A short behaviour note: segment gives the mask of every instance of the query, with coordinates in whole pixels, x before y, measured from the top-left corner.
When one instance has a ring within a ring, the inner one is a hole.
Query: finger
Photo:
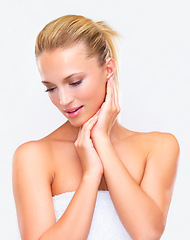
[[[108,81],[107,86],[107,92],[105,102],[110,103],[111,103],[113,91],[112,81],[114,81],[110,78]]]
[[[119,104],[118,91],[117,87],[114,81],[113,85],[114,91],[114,98],[116,106],[120,105]]]
[[[99,116],[95,115],[93,117],[88,120],[85,124],[84,126],[83,124],[83,130],[82,128],[83,134],[84,137],[89,137],[90,139],[90,132],[94,125],[96,124],[98,117]]]
[[[101,107],[96,113],[96,116],[99,117],[101,111],[102,111]],[[106,103],[104,101],[104,103],[102,105]]]
[[[116,107],[117,101],[116,96],[117,98],[117,94],[115,90],[116,90],[115,87],[115,82],[113,78],[114,77],[111,77],[110,81],[111,85],[110,83],[111,87],[111,105],[112,109],[115,109]]]
[[[90,131],[96,123],[98,119],[98,115],[96,115],[98,114],[94,115],[92,119],[89,123],[87,127],[88,131]]]
[[[93,119],[95,115],[94,115],[90,118],[83,124],[82,129],[85,129],[88,125]]]
[[[96,121],[96,118],[98,118],[94,116],[88,120],[83,126],[79,128],[78,136],[76,142],[75,140],[75,144],[79,146],[83,145],[86,141],[88,141],[89,138],[90,140],[90,131],[94,125]]]
[[[112,105],[115,109],[116,105],[116,99],[115,86],[114,82],[113,80],[112,87],[113,91],[112,100]]]
[[[114,81],[114,94],[116,107],[119,108],[119,100],[118,89]]]
[[[79,127],[78,135],[76,141],[75,142],[75,146],[79,146],[77,145],[81,143],[82,135],[83,135],[82,131],[82,127]]]

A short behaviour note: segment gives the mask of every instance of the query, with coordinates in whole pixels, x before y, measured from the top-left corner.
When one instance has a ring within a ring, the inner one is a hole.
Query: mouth
[[[66,114],[70,117],[73,118],[71,117],[75,117],[79,114],[83,107],[83,104],[82,106],[69,109],[65,110]]]

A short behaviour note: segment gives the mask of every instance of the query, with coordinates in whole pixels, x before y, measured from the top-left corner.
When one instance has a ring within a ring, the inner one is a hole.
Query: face
[[[41,75],[43,84],[45,85],[50,98],[52,102],[63,114],[70,122],[73,126],[78,127],[82,126],[85,122],[95,114],[101,106],[104,101],[106,92],[106,83],[108,79],[107,74],[107,69],[106,62],[103,66],[99,66],[97,58],[88,58],[86,48],[82,45],[77,45],[70,48],[64,49],[59,48],[53,51],[45,52],[40,55],[37,60],[38,67]]]

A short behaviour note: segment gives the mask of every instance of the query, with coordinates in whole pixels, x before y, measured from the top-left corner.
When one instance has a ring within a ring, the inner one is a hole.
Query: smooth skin
[[[119,124],[117,117],[120,111],[117,88],[113,79],[115,67],[114,59],[108,59],[104,66],[99,66],[96,58],[87,58],[86,50],[83,45],[77,45],[68,49],[58,49],[52,52],[43,53],[38,59],[38,65],[42,80],[49,91],[49,95],[52,102],[68,119],[62,126],[43,139],[26,143],[20,146],[15,152],[13,162],[13,187],[21,236],[23,240],[78,239],[86,239],[89,233],[98,190],[109,190],[113,202],[117,212],[125,228],[134,240],[156,240],[160,238],[164,230],[168,211],[171,200],[176,173],[179,153],[179,145],[176,139],[172,134],[155,132],[147,133],[139,133],[128,130]],[[71,191],[76,191],[67,209],[60,219],[56,223],[53,206],[52,196]],[[77,117],[71,118],[66,114],[65,110],[82,104],[83,108]],[[72,84],[82,79],[82,83],[76,86]]]

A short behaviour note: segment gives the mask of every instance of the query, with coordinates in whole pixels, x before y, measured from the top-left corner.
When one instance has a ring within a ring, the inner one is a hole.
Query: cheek
[[[59,98],[57,95],[57,94],[52,93],[48,95],[50,96],[49,97],[52,103],[57,107],[58,107],[60,103]]]
[[[85,92],[82,92],[81,96],[83,96],[83,99],[87,101],[95,106],[100,106],[103,102],[105,98],[106,90],[106,86],[104,82],[102,80],[102,82],[94,84],[89,85],[91,86],[86,86],[85,90],[83,91]]]

